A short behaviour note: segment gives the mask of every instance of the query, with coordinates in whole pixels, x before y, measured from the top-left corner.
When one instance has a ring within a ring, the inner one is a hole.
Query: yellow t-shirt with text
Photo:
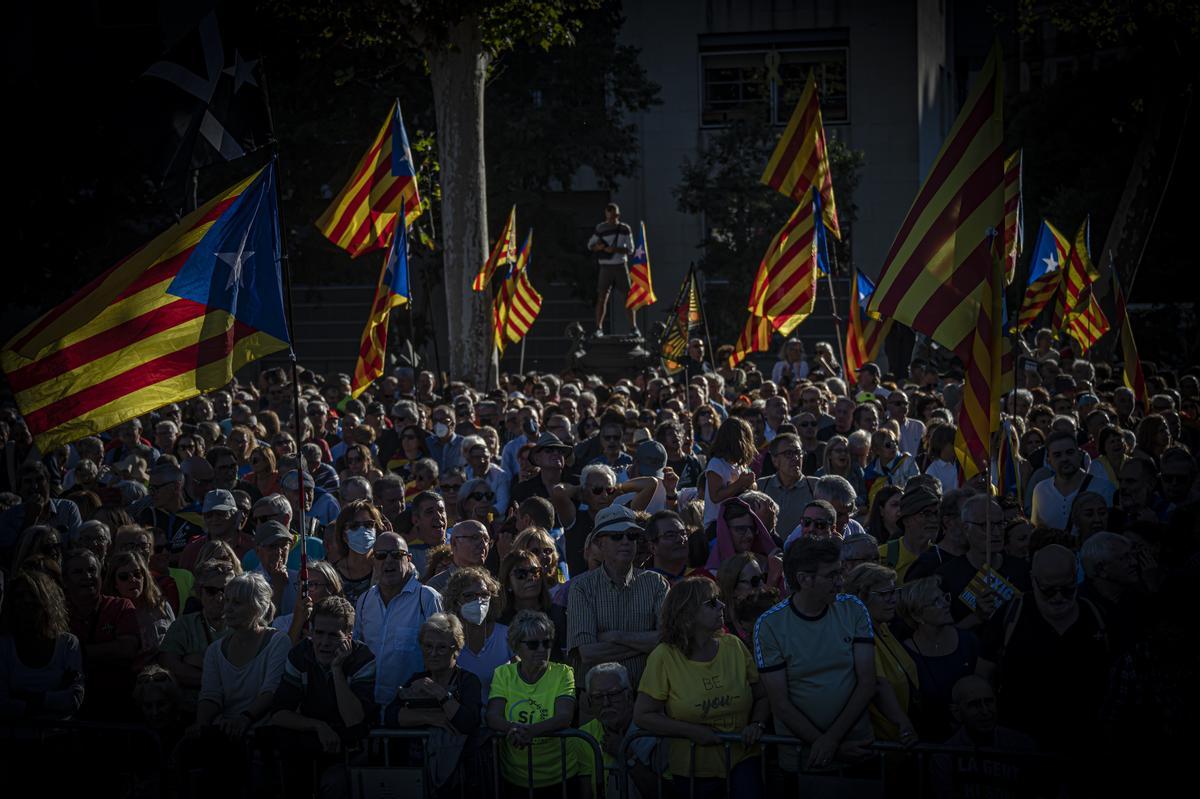
[[[561,697],[575,699],[573,670],[567,665],[550,661],[547,669],[535,683],[527,683],[518,672],[518,664],[514,662],[495,668],[488,701],[505,700],[504,718],[510,722],[520,724],[535,724],[553,717],[556,700]],[[560,742],[554,738],[536,738],[533,743],[532,780],[534,787],[557,785],[562,779]],[[528,785],[530,773],[528,750],[515,748],[505,741],[500,744],[501,771],[505,780],[512,784],[522,787]],[[567,777],[578,774],[577,759],[568,747]]]

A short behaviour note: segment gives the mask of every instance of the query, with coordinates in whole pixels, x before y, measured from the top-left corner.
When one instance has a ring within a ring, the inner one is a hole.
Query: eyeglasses
[[[680,541],[688,539],[689,535],[688,531],[684,530],[673,529],[665,531],[658,535],[656,540],[665,541]]]
[[[829,520],[821,518],[803,517],[800,521],[801,526],[805,528],[814,527],[817,529],[828,529],[832,526],[833,522]]]
[[[748,578],[739,578],[738,584],[747,583],[753,588],[759,588],[765,581],[764,575],[755,575]]]
[[[443,483],[439,485],[443,490],[456,492],[460,490],[464,484],[462,483]]]
[[[607,486],[597,487],[594,486],[589,488],[590,493],[597,496],[605,494],[609,494],[615,491],[615,487],[605,487]]]
[[[539,568],[525,567],[527,568],[515,568],[512,573],[518,580],[524,580],[532,578],[541,578],[541,569]]]
[[[1078,586],[1073,584],[1071,585],[1047,586],[1037,583],[1037,588],[1046,598],[1051,599],[1057,597],[1061,597],[1065,599],[1071,599],[1076,595]]]
[[[381,562],[390,558],[394,560],[400,560],[410,556],[410,552],[403,550],[376,550],[373,554],[374,559]]]
[[[552,639],[547,638],[547,639],[523,640],[519,642],[532,651],[537,651],[543,648],[548,651],[552,648],[553,643]]]
[[[123,571],[118,571],[115,576],[117,580],[122,582],[131,581],[135,578],[141,579],[141,575],[139,572]]]
[[[623,540],[637,543],[641,538],[641,533],[637,531],[627,531],[625,532],[618,532],[606,534],[602,536],[615,542],[619,542]]]
[[[592,703],[598,705],[605,705],[614,704],[623,699],[626,695],[626,689],[621,688],[605,692],[595,692],[588,694]]]
[[[720,609],[724,607],[724,604],[719,597],[714,596],[703,602],[702,604],[707,607],[714,609]]]
[[[480,501],[493,502],[497,496],[492,492],[474,491],[468,495],[469,499],[475,501]]]
[[[881,446],[885,449],[896,449],[896,443],[890,440],[886,440],[881,443]]]
[[[803,454],[801,450],[797,449],[786,449],[788,450],[783,450],[777,453],[777,457],[783,459],[796,459],[801,458]]]

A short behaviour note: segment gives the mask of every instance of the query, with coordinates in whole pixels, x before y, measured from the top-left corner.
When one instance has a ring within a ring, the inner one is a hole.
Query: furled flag
[[[833,190],[832,180],[815,76],[811,71],[795,109],[775,149],[761,178],[761,182],[800,203],[806,203],[811,189],[816,188],[822,197],[822,220],[839,241],[841,236]]]
[[[505,277],[501,282],[496,296],[492,307],[494,343],[502,356],[508,343],[509,318],[512,312],[518,284],[518,277],[527,267],[531,257],[532,239],[532,227],[513,263],[511,263]],[[537,303],[540,310],[540,295]]]
[[[734,346],[734,350],[729,359],[729,368],[734,368],[751,353],[766,351],[769,347],[774,330],[769,319],[750,313],[737,341]]]
[[[687,355],[687,348],[692,330],[699,326],[701,322],[700,296],[694,270],[689,270],[671,315],[661,341],[660,359],[668,375],[677,374],[683,367],[683,362]]]
[[[1058,296],[1062,283],[1063,268],[1070,250],[1070,241],[1047,220],[1043,220],[1030,264],[1030,270],[1027,285],[1020,309],[1017,324],[1017,331],[1025,330],[1034,323],[1045,307]]]
[[[1088,241],[1089,222],[1085,220],[1073,243],[1067,262],[1065,292],[1070,293],[1074,285],[1078,284],[1078,291],[1069,307],[1066,318],[1066,332],[1079,343],[1082,352],[1086,353],[1109,329],[1109,323],[1094,294],[1093,285],[1098,275],[1098,271],[1091,262]]]
[[[482,291],[487,287],[495,273],[504,266],[512,267],[517,258],[515,211],[515,204],[511,210],[506,222],[487,259],[481,266],[473,282],[472,287],[474,291]]]
[[[253,33],[241,24],[247,20],[233,4],[225,4],[220,21],[216,11],[208,11],[197,24],[167,50],[161,59],[147,68],[134,90],[127,116],[135,132],[129,137],[131,157],[151,160],[147,167],[163,179],[214,163],[235,160],[269,143],[270,124],[260,60],[253,56]]]
[[[653,290],[645,227],[645,222],[641,222],[641,238],[637,245],[629,263],[631,283],[626,299],[625,307],[634,310],[651,305],[657,301]]]
[[[1015,278],[1018,260],[1023,249],[1023,228],[1024,224],[1022,190],[1022,151],[1018,150],[1005,160],[1004,187],[1004,223],[1005,285],[1011,285]]]
[[[317,221],[317,226],[328,239],[355,257],[370,251],[389,247],[397,227],[396,220],[402,217],[403,222],[399,227],[406,230],[420,215],[422,208],[418,189],[415,164],[402,118],[399,101],[397,99],[386,120],[366,153],[359,161],[350,179]]]
[[[1086,305],[1086,299],[1083,295],[1085,287],[1089,286],[1099,277],[1099,273],[1092,263],[1089,255],[1090,217],[1084,220],[1071,243],[1062,275],[1062,288],[1055,303],[1051,326],[1056,330],[1062,330],[1068,321],[1067,316],[1080,309],[1081,305]]]
[[[1004,171],[1002,112],[1003,82],[999,45],[993,48],[962,109],[905,218],[887,256],[868,310],[871,315],[897,320],[956,353],[966,370],[956,446],[967,479],[988,467],[991,431],[998,427],[1002,276]]]
[[[399,232],[392,236],[392,242],[382,267],[370,314],[363,332],[351,387],[351,395],[356,398],[383,374],[384,370],[389,320],[391,310],[410,301],[407,243],[407,232],[401,224]]]
[[[1120,328],[1120,338],[1123,357],[1123,383],[1134,392],[1135,397],[1145,411],[1149,409],[1149,399],[1143,371],[1127,310],[1126,299],[1122,290],[1115,265],[1112,270],[1113,296],[1115,308],[1115,322]]]
[[[866,310],[875,287],[868,277],[855,269],[855,278],[857,301],[850,299],[849,316],[845,353],[846,362],[844,374],[854,377],[865,363],[874,361],[892,326],[892,320],[888,319],[876,320],[867,315]]]
[[[1013,497],[1023,504],[1024,499],[1018,459],[1019,449],[1019,442],[1016,429],[1010,419],[1006,418],[1001,421],[1001,427],[997,434],[997,456],[992,478],[992,484],[996,495]]]
[[[33,322],[7,343],[0,359],[23,417],[39,448],[45,452],[88,435],[93,435],[173,402],[179,402],[226,385],[240,366],[289,346],[280,264],[280,243],[274,165],[270,165],[204,205],[120,263],[101,274],[66,301]]]

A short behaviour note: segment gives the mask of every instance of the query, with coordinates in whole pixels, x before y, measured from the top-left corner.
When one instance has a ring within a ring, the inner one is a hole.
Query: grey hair
[[[857,445],[869,449],[871,442],[871,435],[864,430],[855,430],[848,436],[847,440],[848,446],[853,445]]]
[[[98,531],[107,542],[111,544],[112,540],[112,535],[108,525],[101,521],[93,519],[82,523],[78,529],[77,537],[94,530]]]
[[[857,500],[857,495],[855,490],[848,480],[838,475],[827,475],[820,478],[814,493],[815,498],[837,503],[855,504]]]
[[[618,679],[623,689],[631,689],[631,680],[627,669],[624,665],[614,662],[606,662],[595,665],[586,672],[585,679],[585,691],[590,693],[590,689],[594,677],[608,674],[615,675]]]
[[[234,578],[225,587],[225,595],[227,601],[231,599],[241,602],[253,604],[259,611],[257,619],[263,626],[269,625],[275,616],[275,611],[272,601],[272,590],[270,585],[262,575],[256,572],[252,572]]]
[[[317,444],[310,442],[306,442],[300,448],[301,453],[307,460],[320,460],[323,454],[321,449]]]
[[[1022,388],[1015,391],[1015,397],[1024,401],[1032,403],[1033,401],[1033,394],[1027,389]]]
[[[1118,549],[1123,545],[1128,548],[1132,543],[1124,536],[1113,532],[1101,531],[1093,534],[1084,542],[1080,550],[1080,557],[1085,574],[1090,578],[1094,577],[1100,564],[1113,560],[1117,555]]]
[[[746,502],[751,504],[764,506],[771,509],[772,513],[778,516],[779,510],[779,506],[776,501],[764,492],[756,490],[748,490],[738,496]]]
[[[160,420],[155,426],[156,433],[161,430],[169,430],[170,433],[175,434],[179,433],[179,427],[171,420]]]
[[[605,464],[589,464],[583,468],[580,475],[579,482],[580,486],[586,485],[588,477],[592,474],[601,474],[607,477],[611,482],[614,487],[617,483],[616,472],[609,466]]]
[[[929,421],[932,422],[936,419],[939,419],[947,424],[953,424],[954,420],[950,411],[946,408],[936,408],[931,412]]]
[[[975,493],[963,500],[961,504],[959,513],[960,519],[965,521],[968,511],[980,504],[990,505],[995,507],[995,509],[1000,509],[1000,505],[989,494],[981,493]],[[1002,518],[999,514],[995,514],[995,524],[999,525],[1003,524]]]
[[[76,465],[74,469],[74,474],[76,483],[85,482],[93,480],[99,475],[99,469],[95,462],[88,459],[81,459]]]
[[[866,545],[870,547],[874,553],[878,551],[879,544],[875,537],[867,533],[852,533],[841,540],[841,556],[843,560],[852,558],[852,553],[856,547]]]
[[[368,501],[373,499],[373,492],[371,484],[367,478],[360,476],[352,476],[340,482],[339,491],[339,495],[345,502],[346,488],[352,485],[360,487],[365,493],[365,497]]]
[[[127,505],[132,504],[138,500],[148,496],[148,490],[142,483],[130,480],[123,480],[118,483],[116,487],[120,490],[123,502]]]
[[[833,377],[829,377],[824,380],[825,387],[832,395],[843,397],[848,394],[846,384],[841,378]]]
[[[391,415],[396,416],[405,415],[419,418],[420,414],[415,403],[407,400],[401,400],[393,404],[391,408]]]
[[[423,458],[418,460],[414,466],[414,469],[424,470],[430,474],[435,480],[439,477],[440,471],[437,462],[432,458]]]
[[[511,651],[516,652],[520,642],[524,640],[536,640],[537,637],[554,639],[554,625],[548,616],[540,611],[520,610],[509,624],[507,636],[507,642]]]
[[[477,435],[468,435],[463,438],[462,445],[462,449],[463,453],[469,453],[471,449],[480,446],[487,448],[487,442],[481,437]]]
[[[169,480],[178,483],[183,483],[185,476],[183,470],[178,466],[172,463],[157,463],[151,468],[150,475],[152,482],[160,482]]]
[[[431,615],[421,626],[418,635],[418,642],[423,641],[426,634],[432,632],[443,634],[452,638],[455,642],[456,648],[461,651],[465,643],[465,635],[462,623],[456,615],[444,612],[440,612]]]
[[[475,478],[463,483],[457,494],[456,509],[460,517],[466,515],[465,502],[471,493],[481,488],[486,488],[490,490],[489,484],[482,478]],[[446,534],[449,535],[449,530]]]
[[[328,560],[314,560],[309,562],[309,567],[310,571],[319,573],[326,581],[330,595],[342,595],[344,590],[343,582],[341,577],[334,566]]]
[[[261,508],[269,508],[276,513],[282,514],[290,518],[293,512],[292,507],[286,498],[281,494],[275,493],[259,498],[252,507],[251,513]]]

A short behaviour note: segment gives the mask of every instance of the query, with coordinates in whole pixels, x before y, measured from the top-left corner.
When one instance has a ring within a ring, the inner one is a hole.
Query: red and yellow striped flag
[[[1093,287],[1089,285],[1085,287],[1079,301],[1079,305],[1076,310],[1070,313],[1067,320],[1067,333],[1079,343],[1082,353],[1086,353],[1110,328],[1109,322],[1094,295]]]
[[[824,223],[831,233],[840,240],[840,233],[833,190],[832,177],[827,154],[827,148],[814,72],[810,72],[807,82],[795,109],[762,175],[761,182],[803,205],[809,201],[811,191],[815,186],[820,193]]]
[[[813,200],[809,199],[798,205],[784,225],[773,238],[759,265],[747,309],[754,315],[769,320],[773,328],[786,335],[812,313],[815,303],[817,279],[817,244]]]
[[[383,264],[371,310],[360,341],[360,348],[351,385],[351,396],[356,398],[384,373],[388,329],[391,310],[409,302],[409,288],[407,238],[407,232],[402,226],[399,233],[393,236],[393,241]]]
[[[223,387],[243,364],[288,347],[289,339],[283,298],[274,163],[189,214],[128,258],[92,280],[69,299],[44,314],[6,344],[0,360],[26,424],[42,452],[113,427],[165,405]]]
[[[773,330],[770,320],[764,318],[751,313],[734,347],[734,351],[731,355],[729,361],[730,368],[734,368],[751,353],[766,351],[769,347]]]
[[[870,314],[895,319],[953,351],[962,361],[967,372],[959,426],[963,464],[968,477],[987,467],[990,435],[998,421],[1002,268],[1004,201],[1003,110],[1003,78],[998,44],[992,51],[894,240],[868,308]]]
[[[507,315],[505,333],[508,340],[513,343],[520,342],[529,331],[541,309],[543,298],[533,287],[526,269],[516,274],[510,307]]]
[[[1113,293],[1115,309],[1115,322],[1120,328],[1120,338],[1123,357],[1123,383],[1134,392],[1135,397],[1145,412],[1149,407],[1149,397],[1141,364],[1127,311],[1126,299],[1121,288],[1115,265],[1112,271]]]
[[[1063,281],[1062,277],[1070,250],[1070,242],[1049,220],[1043,220],[1030,264],[1027,285],[1018,316],[1017,331],[1024,330],[1034,323],[1043,310],[1060,292]]]
[[[366,153],[359,161],[351,178],[316,223],[323,234],[331,241],[355,257],[372,250],[390,247],[397,220],[403,211],[403,225],[408,228],[421,214],[421,202],[418,191],[415,167],[397,99],[385,122]]]
[[[506,222],[486,261],[481,266],[473,282],[472,287],[474,291],[483,291],[487,286],[497,271],[504,265],[511,265],[517,260],[517,252],[515,220],[515,204],[511,210]]]
[[[1005,160],[1004,187],[1004,221],[1005,285],[1011,285],[1016,276],[1017,264],[1023,248],[1022,152],[1018,150]]]
[[[495,346],[502,356],[509,341],[507,334],[509,319],[517,286],[517,277],[527,266],[531,257],[532,237],[532,227],[528,232],[525,240],[504,280],[501,281],[497,294],[493,302],[493,329]]]
[[[654,304],[657,300],[653,290],[649,255],[644,221],[641,226],[641,239],[630,260],[630,289],[627,294],[625,307],[634,310]]]
[[[1085,303],[1083,296],[1084,289],[1098,279],[1099,275],[1090,258],[1088,241],[1090,232],[1090,217],[1081,224],[1072,243],[1064,268],[1062,279],[1062,287],[1055,304],[1052,321],[1052,327],[1057,330],[1062,330],[1068,321],[1067,317]]]
[[[874,361],[892,326],[892,319],[875,320],[871,318],[865,311],[875,287],[868,278],[854,268],[856,296],[850,296],[849,315],[845,349],[845,373],[851,380],[867,362]]]

